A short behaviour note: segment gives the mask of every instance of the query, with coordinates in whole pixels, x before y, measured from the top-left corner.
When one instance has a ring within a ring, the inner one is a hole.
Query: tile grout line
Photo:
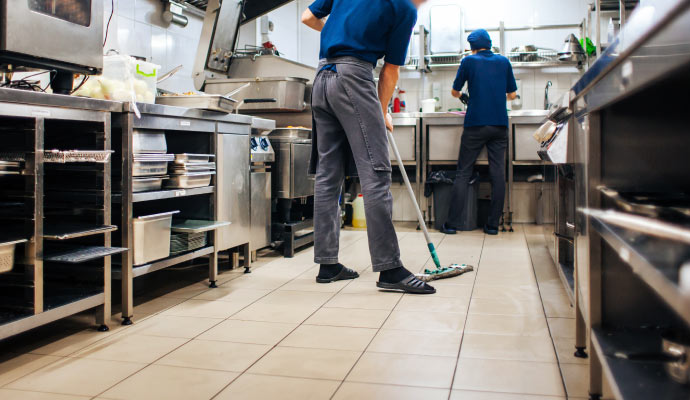
[[[377,328],[376,333],[372,337],[367,345],[345,375],[336,389],[330,397],[331,400],[333,399],[354,369],[367,351],[373,341],[383,328],[383,327],[397,307],[400,302],[404,297],[405,293],[399,298],[395,305],[391,309],[379,328]],[[422,268],[428,263],[432,256],[427,256],[426,261],[422,264]],[[441,238],[441,243],[445,239],[445,235]],[[400,241],[403,239],[399,239],[399,243]]]
[[[274,349],[289,336],[297,330],[304,322],[310,318],[330,300],[351,283],[350,281],[349,283],[339,290],[330,294],[332,295],[320,306],[310,314],[273,346],[260,357],[252,363],[221,389],[209,399],[211,400],[215,399],[233,383],[242,376]],[[282,285],[274,289],[265,295],[264,297],[276,292],[282,287],[287,285],[295,280],[314,266],[319,264],[314,263],[311,267],[295,277],[289,280]],[[361,239],[359,239],[339,250],[339,252],[357,244]],[[249,305],[226,318],[227,321],[234,315],[235,315],[250,306]],[[270,377],[274,375],[266,375]]]
[[[249,304],[232,314],[228,317],[223,319],[216,324],[212,326],[168,352],[150,363],[107,388],[93,398],[97,398],[116,386],[154,364],[170,354],[191,342],[201,335],[216,327],[229,319],[233,316],[279,289],[298,277],[295,277],[286,282],[282,285],[274,289],[253,301]],[[226,385],[222,390],[217,393],[211,398],[214,398],[228,386],[231,384],[244,373],[244,371],[239,374]],[[240,275],[231,279],[218,286],[220,287],[244,275]],[[213,290],[213,287],[200,293],[199,295]],[[193,299],[193,297],[178,304],[178,305]],[[151,316],[157,315],[165,311],[164,310]],[[272,350],[273,348],[266,353],[266,354]],[[119,332],[115,334],[121,334]],[[188,369],[194,369],[193,367]],[[265,265],[271,264],[269,263]],[[262,266],[258,268],[264,267]]]
[[[460,359],[460,355],[462,350],[462,345],[464,341],[466,328],[469,317],[469,310],[471,306],[472,302],[472,298],[476,285],[476,283],[481,265],[484,248],[486,240],[486,235],[484,235],[482,242],[482,246],[480,251],[478,264],[475,272],[469,299],[465,314],[465,320],[463,326],[462,334],[458,351],[456,359],[455,367],[452,375],[448,397],[448,400],[450,400],[452,396],[454,383],[457,372]]]
[[[544,300],[542,294],[541,289],[534,264],[534,259],[532,258],[532,254],[531,247],[527,239],[525,230],[523,228],[523,237],[525,241],[528,251],[530,255],[530,259],[532,266],[532,270],[541,302],[542,309],[544,313],[544,317],[546,321],[548,331],[554,353],[558,367],[560,378],[561,376],[561,381],[565,395],[565,398],[568,399],[569,397],[564,375],[556,346],[551,330],[549,323],[549,319],[546,312],[544,304]]]

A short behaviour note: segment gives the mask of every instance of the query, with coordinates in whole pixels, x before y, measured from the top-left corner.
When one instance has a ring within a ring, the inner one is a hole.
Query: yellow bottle
[[[366,228],[366,221],[364,203],[362,194],[359,194],[353,203],[353,227],[358,228]]]

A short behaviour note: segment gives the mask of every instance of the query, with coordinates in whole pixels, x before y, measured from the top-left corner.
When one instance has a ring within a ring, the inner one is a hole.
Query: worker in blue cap
[[[505,154],[508,143],[508,118],[506,100],[514,100],[517,96],[517,87],[511,64],[507,58],[492,52],[492,41],[487,31],[482,28],[471,33],[468,39],[473,54],[463,58],[453,85],[452,95],[458,98],[462,96],[462,89],[467,83],[469,94],[467,113],[465,118],[457,169],[447,221],[442,228],[445,234],[455,234],[461,223],[466,200],[469,181],[476,161],[485,145],[488,151],[490,177],[492,186],[490,212],[487,223],[484,227],[484,233],[497,236],[499,223],[503,210],[505,191]]]

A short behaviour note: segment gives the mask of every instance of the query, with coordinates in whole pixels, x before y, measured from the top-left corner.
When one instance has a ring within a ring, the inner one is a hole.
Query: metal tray
[[[166,175],[162,176],[140,177],[134,177],[132,181],[132,189],[133,193],[145,192],[152,191],[158,191],[162,189],[163,185],[163,181],[169,178],[169,176]]]
[[[168,170],[168,161],[133,161],[132,177],[138,177],[161,176],[167,174]]]
[[[44,162],[49,163],[69,163],[80,162],[103,163],[108,163],[115,150],[100,150],[96,151],[84,150],[46,150],[44,153]]]
[[[84,224],[60,224],[56,226],[49,224],[44,227],[44,238],[51,240],[65,240],[114,231],[118,229],[116,225],[108,225],[100,226]]]
[[[171,175],[169,180],[165,182],[165,187],[169,188],[182,189],[198,188],[201,187],[209,186],[213,175],[215,175],[215,171],[208,171],[210,172],[196,173],[189,173],[177,175]]]
[[[16,152],[0,152],[0,161],[13,162],[23,162],[27,159],[24,153]]]
[[[181,233],[200,233],[210,231],[222,227],[227,226],[231,224],[230,222],[220,221],[196,220],[182,220],[173,222],[172,226],[171,228],[172,232]]]
[[[208,94],[210,95],[182,95],[160,96],[156,97],[156,103],[165,105],[181,107],[187,108],[207,110],[225,113],[230,113],[234,111],[238,101],[225,96]]]
[[[216,170],[216,162],[210,162],[208,163],[195,163],[173,164],[170,169],[176,173],[197,172],[205,171]]]
[[[175,154],[174,160],[175,164],[200,163],[207,163],[216,156],[212,154],[197,154],[183,153],[181,154]]]
[[[134,154],[141,153],[150,153],[163,154],[167,152],[167,144],[165,134],[163,131],[140,130],[134,130],[132,138],[132,146]]]
[[[45,257],[44,261],[49,261],[63,263],[75,264],[97,259],[116,254],[122,253],[129,250],[125,248],[113,247],[83,246]]]
[[[672,222],[677,222],[690,223],[690,196],[682,193],[622,193],[610,188],[603,186],[599,186],[599,191],[614,202],[619,209],[627,212],[654,218],[658,218]]]

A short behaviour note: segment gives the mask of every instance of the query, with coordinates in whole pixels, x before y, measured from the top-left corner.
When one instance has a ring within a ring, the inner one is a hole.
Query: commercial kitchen
[[[154,399],[502,399],[690,399],[690,176],[687,95],[690,91],[690,4],[689,0],[374,0],[0,0],[0,400]],[[506,140],[500,157],[487,145],[469,165],[459,205],[457,191],[463,156],[473,127],[470,114],[480,99],[476,82],[464,87],[465,67],[479,54],[505,63],[508,72]],[[375,177],[390,187],[374,220],[367,175],[342,167],[343,182],[330,192],[340,211],[328,236],[323,227],[324,180],[314,178],[312,157],[324,157],[324,114],[337,121],[347,153],[358,154],[338,99],[349,99],[355,107],[348,117],[362,134]],[[323,56],[331,33],[360,38],[362,22],[389,6],[398,11],[380,16],[381,31],[404,12],[416,18],[411,35],[389,39],[406,50],[395,64],[391,49],[373,65],[352,57]],[[381,245],[381,217],[396,228],[392,246],[408,278],[389,284],[373,255]],[[359,110],[346,74],[357,67],[364,71],[354,89],[379,87],[375,110]],[[315,251],[331,233],[335,235],[336,259]],[[390,130],[367,131],[367,111],[382,126],[390,115]],[[374,139],[388,145],[388,159],[376,160]],[[498,227],[491,227],[491,205],[503,203]],[[395,72],[390,102],[385,102],[391,64]],[[322,82],[335,82],[339,92],[325,96]],[[449,224],[458,212],[463,223]]]

